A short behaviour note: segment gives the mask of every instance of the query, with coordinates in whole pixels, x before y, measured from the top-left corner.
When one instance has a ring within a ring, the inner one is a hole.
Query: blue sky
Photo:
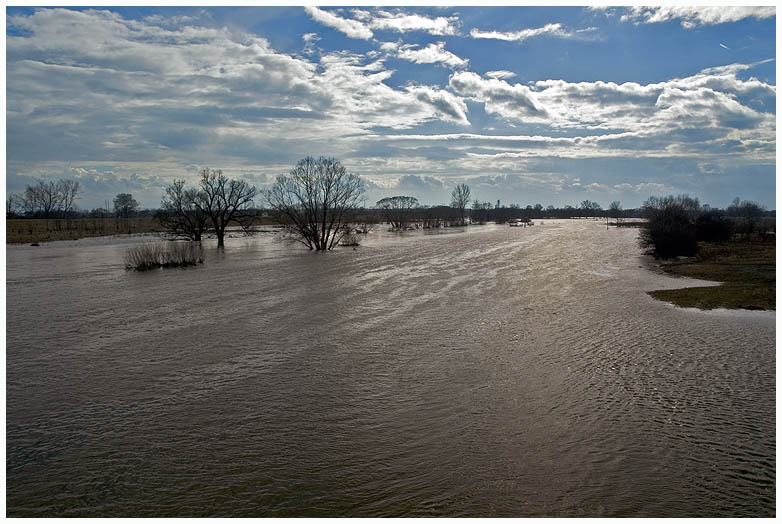
[[[82,184],[81,208],[99,207],[119,192],[131,192],[145,208],[158,206],[164,187],[177,177],[195,182],[201,166],[216,168],[265,188],[304,156],[334,156],[368,182],[367,204],[386,196],[410,195],[427,204],[447,203],[456,183],[469,183],[474,199],[511,204],[576,205],[585,199],[636,208],[649,196],[687,192],[714,206],[726,206],[736,195],[775,209],[776,16],[774,7],[628,8],[548,7],[362,7],[114,8],[6,8],[7,192],[19,192],[35,178],[77,178]]]

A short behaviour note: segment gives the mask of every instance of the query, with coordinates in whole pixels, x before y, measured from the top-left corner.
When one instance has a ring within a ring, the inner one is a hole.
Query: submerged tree
[[[466,209],[470,201],[470,187],[463,183],[457,185],[453,191],[451,197],[451,207],[458,209],[460,213],[461,223],[463,226],[465,223]]]
[[[621,203],[618,201],[612,201],[609,206],[609,216],[615,219],[617,227],[620,224],[623,216],[623,209]]]
[[[166,193],[161,202],[161,209],[156,216],[163,226],[167,228],[171,233],[188,238],[194,241],[200,241],[203,233],[206,229],[209,216],[204,212],[205,205],[199,205],[199,200],[203,199],[203,194],[194,189],[185,189],[185,180],[176,180],[165,189]]]
[[[385,220],[389,222],[394,229],[403,229],[409,221],[411,209],[418,207],[418,201],[415,197],[403,196],[385,197],[376,203],[376,207],[380,210]]]
[[[358,175],[348,173],[345,167],[336,159],[305,157],[288,174],[279,176],[273,186],[266,193],[266,198],[270,206],[278,215],[278,219],[287,229],[291,238],[313,249],[320,251],[332,249],[346,232],[345,225],[358,207],[365,190],[364,183]]]
[[[488,214],[493,206],[491,202],[482,202],[477,199],[473,201],[472,210],[472,220],[479,224],[485,224],[488,219]]]
[[[258,192],[255,187],[242,180],[229,179],[222,174],[222,170],[213,170],[206,167],[201,170],[200,190],[198,196],[194,201],[195,206],[204,214],[208,216],[214,228],[218,241],[217,248],[224,247],[224,240],[226,229],[232,221],[237,223],[247,232],[250,224],[256,215],[252,207],[254,199]]]

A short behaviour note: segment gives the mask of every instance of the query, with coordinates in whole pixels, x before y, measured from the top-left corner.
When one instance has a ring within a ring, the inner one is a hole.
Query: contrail
[[[720,46],[726,49],[731,49],[729,48],[723,44],[721,43],[719,43]]]

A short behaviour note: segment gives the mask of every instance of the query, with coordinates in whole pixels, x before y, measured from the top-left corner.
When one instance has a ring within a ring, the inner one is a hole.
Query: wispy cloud
[[[494,39],[498,40],[522,42],[530,38],[546,35],[561,38],[572,38],[597,30],[593,27],[579,30],[574,32],[565,30],[561,23],[549,23],[542,27],[526,29],[514,32],[484,31],[474,28],[470,32],[470,36],[475,39]]]
[[[517,74],[507,70],[498,70],[494,71],[489,71],[484,75],[490,78],[505,79],[514,77]]]
[[[316,7],[308,6],[304,9],[314,20],[322,24],[335,29],[343,33],[350,38],[366,40],[372,38],[373,32],[364,24],[356,20],[344,18],[335,15],[328,11],[322,10]]]
[[[338,30],[350,38],[367,40],[373,37],[373,31],[387,31],[400,33],[415,32],[425,32],[432,35],[453,35],[457,33],[459,22],[458,17],[429,17],[424,15],[412,13],[406,13],[400,10],[392,12],[381,9],[370,11],[359,9],[352,9],[350,12],[354,18],[346,18],[316,7],[305,7],[306,11],[315,21]]]

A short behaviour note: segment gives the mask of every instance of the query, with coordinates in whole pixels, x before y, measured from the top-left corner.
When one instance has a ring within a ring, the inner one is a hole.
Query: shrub
[[[169,243],[168,247],[164,243],[146,243],[135,246],[126,251],[124,259],[126,269],[131,270],[144,271],[159,268],[184,267],[198,264],[203,262],[203,256],[200,244],[196,242],[183,243],[179,242]]]
[[[647,223],[642,231],[640,240],[642,245],[651,253],[658,257],[666,258],[678,256],[693,256],[697,251],[697,241],[694,220],[698,213],[700,207],[698,201],[685,195],[681,195],[674,197],[651,197],[644,203],[643,210]]]
[[[718,213],[712,212],[701,215],[695,220],[696,235],[697,241],[718,242],[724,242],[731,239],[733,232],[733,226],[732,222]]]

